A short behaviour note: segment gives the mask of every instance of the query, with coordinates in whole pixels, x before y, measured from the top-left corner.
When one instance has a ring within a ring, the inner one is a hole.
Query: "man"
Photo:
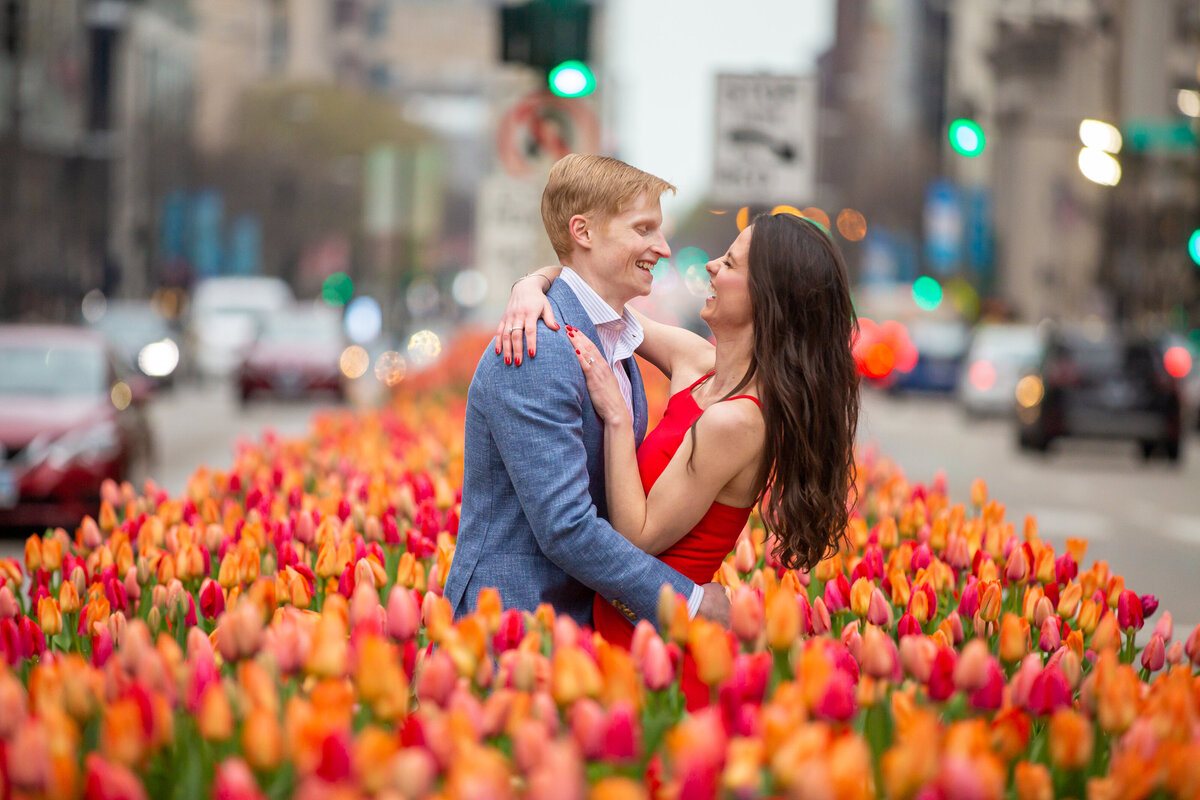
[[[470,389],[467,407],[463,497],[456,553],[444,591],[457,617],[473,608],[482,587],[497,586],[504,606],[532,610],[543,601],[582,624],[591,625],[593,593],[598,592],[633,622],[644,619],[656,624],[658,596],[664,582],[688,599],[689,610],[727,624],[730,603],[718,584],[699,586],[629,542],[607,523],[603,460],[603,426],[592,408],[586,383],[568,336],[550,331],[539,319],[538,351],[517,370],[489,349],[479,361]],[[641,327],[624,305],[637,296],[650,294],[653,265],[671,254],[662,231],[661,194],[675,189],[668,182],[609,157],[572,154],[553,165],[542,200],[542,219],[564,270],[547,294],[557,320],[570,324],[594,341],[613,369],[633,417],[638,443],[647,427],[646,397],[633,353],[642,338]],[[523,330],[510,331],[520,364]]]

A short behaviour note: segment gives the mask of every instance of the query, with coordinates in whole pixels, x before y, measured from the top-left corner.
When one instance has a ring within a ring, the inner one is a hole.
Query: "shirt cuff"
[[[688,600],[688,609],[689,619],[694,619],[699,611],[704,595],[704,591],[702,585],[696,584],[694,587]]]

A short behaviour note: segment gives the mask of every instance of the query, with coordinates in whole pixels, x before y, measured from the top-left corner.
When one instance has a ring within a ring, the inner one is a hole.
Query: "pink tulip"
[[[985,685],[989,677],[988,666],[992,658],[986,642],[980,639],[973,639],[964,647],[954,667],[953,680],[958,689],[967,692],[972,692],[976,691]]]
[[[1177,666],[1183,663],[1184,659],[1184,642],[1176,640],[1167,647],[1165,654],[1166,662],[1173,666]]]
[[[875,587],[871,594],[867,614],[868,622],[886,629],[891,627],[893,620],[893,610],[891,605],[884,596],[879,587]]]
[[[7,620],[15,618],[19,612],[19,608],[15,598],[7,583],[0,586],[0,620]]]
[[[896,645],[892,637],[873,627],[869,627],[863,639],[859,659],[863,672],[873,678],[889,680],[898,682],[901,676],[899,658]]]
[[[1010,583],[1023,584],[1028,580],[1030,568],[1029,562],[1023,547],[1015,547],[1008,559],[1005,569],[1005,578]]]
[[[979,608],[980,599],[978,581],[973,575],[968,580],[961,593],[957,610],[960,618],[973,619]]]
[[[929,637],[922,635],[907,636],[900,640],[899,649],[900,661],[906,673],[920,683],[928,682],[938,650],[937,646]]]
[[[97,631],[92,637],[92,662],[93,666],[100,668],[104,666],[113,653],[114,647],[113,637],[110,629],[106,626],[96,625]]]
[[[1144,594],[1139,598],[1143,613],[1143,618],[1153,616],[1159,605],[1159,599],[1154,594]]]
[[[572,737],[586,759],[599,759],[605,751],[605,714],[602,706],[592,698],[582,698],[572,704],[568,713],[568,721]]]
[[[387,619],[387,634],[396,641],[404,641],[412,638],[419,629],[421,622],[421,610],[411,590],[399,585],[394,585],[389,594],[386,613]]]
[[[86,756],[85,763],[86,775],[84,793],[85,800],[147,800],[147,795],[144,787],[136,775],[126,767],[106,761],[99,754],[91,753]]]
[[[816,597],[812,603],[812,608],[811,633],[815,636],[820,636],[831,631],[831,620],[829,611],[822,597]]]
[[[1055,561],[1055,572],[1056,582],[1061,585],[1065,585],[1076,577],[1078,573],[1078,566],[1070,553],[1066,553]]]
[[[1162,636],[1164,643],[1169,643],[1173,635],[1173,618],[1170,611],[1164,611],[1163,615],[1156,624],[1153,633]]]
[[[457,681],[457,672],[449,655],[442,649],[434,649],[428,656],[418,674],[416,689],[417,696],[420,700],[434,703],[443,707]]]
[[[921,543],[914,549],[910,558],[910,570],[914,575],[917,570],[928,567],[932,559],[931,549],[927,543]]]
[[[840,573],[837,578],[826,583],[823,596],[825,604],[831,614],[845,611],[848,607],[849,588],[846,577]]]
[[[675,670],[662,639],[656,634],[647,638],[642,652],[639,666],[644,684],[652,691],[658,691],[666,688],[675,682]]]
[[[1061,620],[1055,615],[1051,615],[1046,618],[1041,626],[1039,641],[1039,646],[1043,652],[1049,653],[1057,650],[1061,642]]]
[[[1002,706],[1005,684],[1005,677],[996,658],[989,657],[985,670],[985,680],[975,691],[971,692],[968,699],[971,706],[977,710],[986,711],[993,711],[998,709]]]
[[[1200,625],[1197,625],[1186,641],[1184,649],[1187,656],[1193,667],[1200,667]]]
[[[1142,654],[1141,659],[1142,666],[1151,673],[1159,671],[1163,668],[1165,661],[1165,643],[1163,637],[1157,633],[1152,636],[1150,641],[1145,648]]]
[[[228,758],[217,766],[214,777],[212,791],[212,800],[262,800],[266,797],[261,791],[253,774],[245,762],[239,758]]]

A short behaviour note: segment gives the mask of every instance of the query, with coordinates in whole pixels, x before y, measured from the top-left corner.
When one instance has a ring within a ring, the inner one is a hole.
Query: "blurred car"
[[[108,301],[105,313],[89,325],[104,334],[129,371],[139,373],[151,379],[158,386],[169,386],[173,384],[180,362],[179,335],[148,301]]]
[[[345,399],[345,389],[339,361],[346,343],[342,330],[340,315],[331,309],[311,306],[295,306],[263,316],[259,333],[238,370],[238,382],[241,400],[247,403],[255,394],[270,394],[290,398],[322,392],[331,393],[339,399]]]
[[[189,329],[189,342],[196,368],[204,377],[221,377],[230,375],[237,369],[254,340],[261,322],[266,316],[284,309],[295,301],[290,287],[280,278],[255,276],[225,276],[205,279],[196,286],[191,301]]]
[[[1036,325],[985,324],[976,328],[961,371],[957,387],[957,397],[964,410],[971,415],[1012,416],[1015,387],[1020,378],[1036,365],[1040,357],[1042,342]]]
[[[1018,441],[1020,448],[1044,452],[1054,440],[1069,437],[1137,440],[1145,460],[1157,454],[1175,463],[1180,459],[1183,440],[1182,390],[1179,379],[1169,374],[1165,361],[1167,347],[1163,339],[1122,332],[1060,329],[1050,334],[1040,365],[1018,381],[1015,393],[1019,425]]]
[[[965,323],[955,320],[919,319],[911,322],[907,327],[910,339],[916,351],[916,361],[909,370],[896,369],[887,387],[894,392],[907,391],[953,393],[956,387],[969,342],[969,331]]]
[[[149,380],[126,373],[101,333],[82,327],[38,325],[0,325],[0,528],[38,528],[76,525],[85,514],[97,514],[101,483],[106,479],[140,481],[148,469],[153,453],[152,434],[143,405],[149,389]]]

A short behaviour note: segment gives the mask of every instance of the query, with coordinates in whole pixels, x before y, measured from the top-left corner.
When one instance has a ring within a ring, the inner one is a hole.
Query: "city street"
[[[1061,552],[1067,536],[1088,538],[1087,560],[1103,559],[1126,578],[1127,587],[1141,593],[1155,593],[1174,617],[1176,631],[1186,635],[1200,620],[1200,584],[1195,580],[1200,560],[1200,441],[1193,435],[1177,468],[1160,461],[1143,463],[1134,443],[1086,442],[1058,443],[1045,458],[1018,452],[1011,424],[1001,420],[969,420],[951,401],[922,397],[889,397],[869,391],[865,396],[859,427],[859,443],[878,443],[881,451],[900,464],[911,481],[929,482],[939,468],[945,470],[952,498],[965,501],[973,478],[985,478],[990,496],[1006,504],[1006,514],[1020,533],[1026,513],[1037,517],[1040,534]]]
[[[964,501],[975,476],[986,479],[991,496],[1006,504],[1008,518],[1021,528],[1026,513],[1037,517],[1041,534],[1061,551],[1066,536],[1086,537],[1090,542],[1088,559],[1106,559],[1138,593],[1154,592],[1175,618],[1177,630],[1188,632],[1200,619],[1200,584],[1195,580],[1200,554],[1200,442],[1194,436],[1178,469],[1161,462],[1143,463],[1132,444],[1075,442],[1057,447],[1045,458],[1018,453],[1009,424],[1001,420],[968,420],[952,402],[928,397],[889,397],[868,391],[860,420],[859,439],[864,446],[878,445],[884,453],[900,463],[911,481],[930,481],[938,469],[945,469],[952,498]],[[240,409],[229,387],[213,384],[203,387],[187,385],[160,397],[152,408],[159,460],[152,474],[172,495],[182,491],[190,474],[201,464],[223,469],[230,464],[237,437],[257,437],[270,428],[288,437],[305,431],[310,415],[328,401],[281,402],[268,399]],[[20,555],[20,541],[0,544],[1,555]]]

